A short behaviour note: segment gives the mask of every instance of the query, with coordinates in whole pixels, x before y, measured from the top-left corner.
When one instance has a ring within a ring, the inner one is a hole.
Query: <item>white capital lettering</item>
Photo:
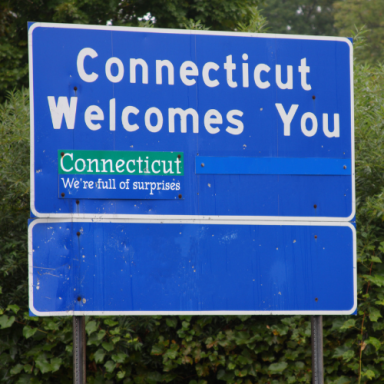
[[[145,124],[146,126],[149,131],[155,133],[160,131],[163,125],[163,117],[161,112],[158,108],[152,107],[147,110],[145,114]],[[157,118],[157,123],[154,127],[151,123],[150,119],[152,114],[155,114]]]
[[[293,67],[289,65],[287,67],[287,82],[284,84],[281,79],[281,67],[280,65],[276,65],[276,83],[280,89],[293,89]]]
[[[184,111],[183,109],[179,108],[169,108],[169,132],[173,133],[174,131],[175,133],[175,116],[177,113],[180,117],[181,133],[187,133],[187,116],[191,114],[193,121],[193,133],[198,133],[199,131],[198,119],[198,115],[197,111],[192,108],[188,108],[188,109]]]
[[[207,131],[211,134],[215,134],[221,131],[220,130],[217,126],[213,128],[211,124],[222,124],[223,122],[222,116],[219,111],[218,111],[214,109],[211,109],[206,112],[204,119],[204,125]]]
[[[336,137],[340,137],[340,118],[339,114],[334,114],[334,128],[333,132],[330,132],[328,126],[328,114],[323,114],[323,131],[326,137],[327,136],[329,138]]]
[[[87,127],[93,131],[99,130],[101,128],[101,124],[99,123],[95,124],[91,121],[95,120],[100,121],[104,120],[104,114],[100,107],[99,107],[95,105],[91,105],[86,109],[85,114],[85,122],[87,126]]]
[[[232,71],[236,69],[236,64],[232,63],[232,55],[228,55],[227,57],[226,55],[226,62],[224,65],[224,69],[226,70],[227,78],[227,82],[230,87],[233,88],[237,87],[237,82],[233,81],[233,78]]]
[[[311,85],[307,84],[307,73],[310,73],[310,67],[306,65],[306,58],[302,58],[304,59],[301,59],[301,64],[298,68],[298,69],[301,74],[301,85],[303,89],[307,91],[311,90]]]
[[[65,157],[68,156],[70,157],[73,162],[73,153],[65,153],[64,156],[61,157],[61,167],[65,172],[69,172],[73,170],[73,167],[69,168],[71,169],[66,169],[64,166],[63,162]]]
[[[142,69],[142,83],[144,84],[148,84],[148,66],[146,62],[142,59],[130,59],[130,82],[132,83],[136,83],[136,65],[140,65]]]
[[[167,67],[168,71],[168,84],[170,85],[174,85],[174,68],[172,63],[168,60],[156,60],[156,84],[162,84],[162,69],[164,66]]]
[[[48,102],[51,114],[51,117],[54,129],[61,129],[63,114],[65,119],[68,129],[74,129],[76,113],[77,101],[77,97],[71,97],[69,106],[67,97],[59,97],[57,105],[56,105],[54,96],[48,96]]]
[[[270,82],[268,81],[264,81],[264,83],[261,79],[261,72],[266,72],[267,74],[270,70],[270,68],[268,65],[264,64],[259,64],[255,67],[254,74],[254,78],[256,86],[261,89],[265,89],[269,87],[270,86]]]
[[[205,84],[209,87],[215,87],[219,85],[219,81],[217,79],[213,80],[211,80],[209,76],[209,71],[212,70],[218,71],[219,67],[220,66],[213,62],[208,62],[204,65],[202,75],[203,73],[203,80]]]
[[[93,72],[91,74],[87,74],[85,71],[84,66],[84,61],[86,56],[90,56],[92,59],[97,57],[98,55],[96,51],[91,48],[83,48],[79,53],[77,59],[77,67],[78,73],[81,79],[86,82],[95,82],[99,75]]]
[[[109,113],[110,121],[110,131],[115,131],[115,126],[116,116],[115,118],[116,110],[116,99],[114,98],[112,99],[110,99],[109,105],[110,115]]]
[[[198,68],[194,62],[190,61],[187,61],[183,62],[180,68],[180,77],[182,81],[185,85],[190,86],[194,85],[197,81],[194,79],[190,79],[186,76],[198,76]]]
[[[284,108],[281,103],[276,103],[275,105],[284,124],[284,136],[290,136],[290,125],[297,110],[299,106],[294,104],[291,107],[287,115],[284,109]]]
[[[123,64],[121,60],[115,57],[112,57],[107,60],[105,68],[106,75],[109,81],[116,83],[120,82],[123,78],[124,74],[124,68]],[[113,64],[116,64],[118,68],[118,72],[116,76],[112,75],[111,68]]]
[[[317,131],[318,124],[316,116],[312,113],[311,112],[307,112],[302,116],[301,123],[301,129],[305,136],[310,137],[311,137],[315,135]],[[309,119],[312,121],[312,126],[311,130],[308,130],[306,126],[306,122],[308,118]]]
[[[133,113],[133,114],[137,115],[139,112],[139,111],[136,107],[130,106],[128,106],[123,110],[122,115],[122,122],[124,129],[128,131],[129,132],[133,132],[139,129],[139,126],[136,124],[131,125],[129,122],[129,114]]]
[[[242,133],[244,129],[244,125],[242,121],[233,118],[233,116],[237,116],[241,117],[243,116],[243,112],[239,110],[232,110],[227,113],[227,119],[229,123],[234,125],[238,128],[227,127],[226,130],[229,133],[233,135],[238,135]]]

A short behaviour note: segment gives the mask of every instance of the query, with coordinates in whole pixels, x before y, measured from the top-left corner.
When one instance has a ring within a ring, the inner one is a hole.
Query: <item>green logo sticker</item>
[[[97,175],[126,175],[157,176],[184,176],[184,161],[183,152],[159,152],[137,151],[99,151],[77,150],[58,150],[58,171],[60,175],[66,174]]]

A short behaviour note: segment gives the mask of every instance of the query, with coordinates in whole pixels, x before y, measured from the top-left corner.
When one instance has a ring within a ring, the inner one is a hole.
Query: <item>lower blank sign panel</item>
[[[29,227],[30,311],[37,316],[96,314],[100,315],[125,314],[129,315],[160,314],[345,314],[354,313],[356,306],[356,271],[355,228],[349,223],[316,224],[283,222],[278,225],[271,223],[238,224],[156,223],[130,223],[118,221],[67,221],[38,219],[31,221]]]

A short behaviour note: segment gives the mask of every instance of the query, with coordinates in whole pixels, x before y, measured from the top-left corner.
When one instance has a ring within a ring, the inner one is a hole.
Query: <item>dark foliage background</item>
[[[157,28],[184,28],[198,21],[214,30],[233,30],[239,22],[248,24],[252,17],[251,9],[258,4],[259,0],[106,0],[14,0],[0,0],[0,102],[4,101],[6,92],[16,87],[28,87],[28,53],[27,44],[28,40],[27,27],[27,22],[46,22],[106,25],[107,21],[114,25],[127,26],[151,26],[151,22],[140,20],[149,13],[155,18]]]
[[[225,383],[311,383],[310,317],[306,316],[215,316],[153,316],[149,317],[86,317],[88,383],[187,383],[192,384]],[[384,239],[384,134],[384,102],[383,97],[384,69],[379,60],[362,59],[369,49],[360,36],[355,42],[355,51],[360,59],[355,64],[355,125],[358,250],[358,292],[359,304],[357,316],[324,316],[324,360],[327,384],[363,383],[381,383],[384,379],[384,321],[384,269],[383,265]],[[72,383],[72,319],[64,317],[46,318],[29,317],[27,303],[27,220],[29,216],[29,106],[28,89],[9,92],[0,109],[0,383]],[[25,43],[25,21],[32,16],[42,20],[104,24],[109,19],[115,23],[151,26],[154,22],[137,19],[149,11],[156,17],[156,26],[162,26],[260,31],[266,21],[253,2],[237,1],[206,2],[202,1],[158,1],[106,2],[90,0],[67,2],[50,0],[46,2],[0,1],[0,41],[0,74],[6,81],[0,80],[0,91],[5,96],[7,87],[22,87],[26,80]],[[164,19],[156,8],[163,5]],[[375,64],[358,64],[368,60]]]

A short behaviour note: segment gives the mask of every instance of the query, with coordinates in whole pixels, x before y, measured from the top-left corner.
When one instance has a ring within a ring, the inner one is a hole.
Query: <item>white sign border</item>
[[[346,222],[353,220],[356,214],[355,179],[355,159],[354,136],[354,91],[353,68],[353,45],[349,39],[342,37],[330,37],[298,35],[267,34],[253,33],[188,30],[127,27],[86,25],[51,23],[33,23],[28,30],[29,64],[30,102],[30,139],[31,143],[30,162],[30,180],[31,184],[30,195],[30,208],[33,215],[38,218],[99,219],[103,218],[108,219],[117,219],[121,218],[141,220],[151,220],[154,222],[161,220],[179,220],[186,223],[190,220],[206,220],[210,222],[213,220],[222,220],[228,222],[229,219],[232,222],[242,220],[250,224],[260,220],[271,221],[304,221],[327,222],[337,222],[341,221]],[[35,207],[35,175],[34,158],[35,154],[34,141],[34,100],[33,96],[34,92],[33,79],[33,31],[38,27],[49,28],[82,29],[92,30],[121,31],[173,34],[229,36],[257,38],[313,40],[322,41],[338,41],[347,43],[350,49],[350,71],[351,101],[351,160],[352,168],[351,172],[352,182],[352,211],[349,217],[321,217],[283,216],[221,216],[199,215],[150,215],[144,214],[140,215],[130,214],[110,214],[90,213],[86,214],[78,213],[39,213]]]
[[[34,308],[33,297],[33,238],[32,233],[33,229],[37,224],[46,223],[66,223],[70,222],[77,223],[82,222],[93,223],[125,223],[127,224],[138,223],[134,220],[110,220],[74,219],[69,221],[61,219],[35,219],[30,224],[28,228],[28,243],[29,297],[29,306],[30,310],[34,315],[42,317],[55,316],[85,316],[89,315],[100,316],[113,316],[120,315],[124,316],[161,315],[351,315],[357,310],[357,277],[356,228],[349,222],[299,222],[282,221],[278,223],[267,221],[263,221],[253,222],[252,225],[296,226],[319,226],[342,227],[348,227],[352,230],[353,242],[353,274],[354,302],[353,306],[350,310],[342,311],[243,311],[65,311],[43,312],[39,311]],[[157,224],[208,224],[204,221],[198,220],[177,220],[173,221],[165,221]],[[242,221],[221,221],[210,221],[209,224],[222,225],[251,225]],[[153,220],[144,220],[139,223],[144,223],[153,224]]]

